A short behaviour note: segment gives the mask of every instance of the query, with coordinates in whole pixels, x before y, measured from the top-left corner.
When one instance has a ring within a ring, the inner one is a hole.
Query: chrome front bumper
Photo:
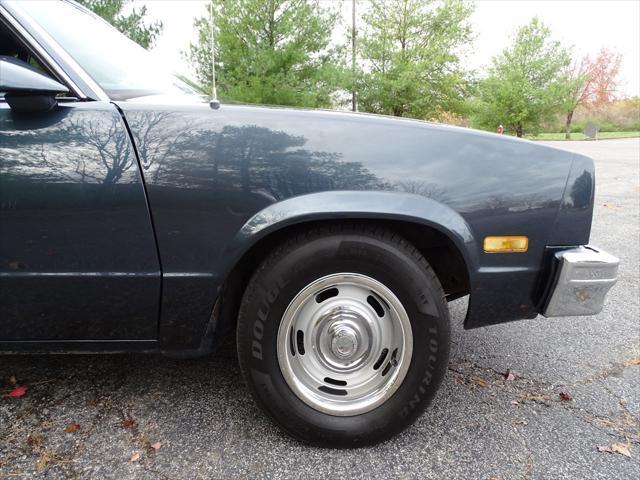
[[[581,246],[556,253],[557,267],[552,289],[542,313],[545,317],[564,316],[595,315],[601,311],[607,293],[617,280],[618,258],[591,246]]]

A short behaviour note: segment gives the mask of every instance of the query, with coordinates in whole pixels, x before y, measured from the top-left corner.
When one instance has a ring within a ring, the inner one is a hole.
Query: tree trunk
[[[568,112],[567,113],[566,119],[565,134],[565,139],[570,141],[571,137],[571,126],[573,114],[573,110],[572,110]]]
[[[353,0],[352,3],[352,65],[352,74],[353,78],[352,81],[354,82],[352,86],[352,111],[357,111],[356,88],[355,82],[356,70],[356,0]]]
[[[515,128],[517,137],[520,138],[524,137],[523,136],[523,129],[522,125],[518,124]]]

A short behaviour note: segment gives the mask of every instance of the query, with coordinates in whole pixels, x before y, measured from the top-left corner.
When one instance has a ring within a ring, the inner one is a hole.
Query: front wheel
[[[346,447],[372,444],[386,439],[410,425],[425,409],[433,397],[446,371],[449,345],[449,314],[440,283],[424,258],[413,246],[392,232],[361,226],[344,226],[333,228],[317,228],[293,238],[272,252],[255,273],[243,297],[238,322],[238,350],[241,369],[256,400],[281,427],[295,437],[317,445]]]

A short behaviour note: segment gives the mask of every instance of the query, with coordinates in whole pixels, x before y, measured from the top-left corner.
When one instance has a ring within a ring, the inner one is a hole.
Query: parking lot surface
[[[10,392],[13,380],[29,388],[22,398],[0,397],[0,478],[110,478],[119,479],[348,478],[413,478],[528,479],[549,478],[620,479],[640,478],[640,337],[639,276],[640,138],[591,142],[549,142],[555,146],[587,154],[596,160],[596,203],[591,242],[620,257],[619,279],[602,313],[596,317],[542,318],[468,331],[462,329],[467,300],[452,302],[453,342],[449,373],[430,410],[403,434],[378,446],[354,450],[336,450],[307,447],[281,433],[259,410],[245,388],[231,347],[205,360],[176,361],[156,356],[0,356],[0,393]],[[516,378],[504,378],[508,369]]]

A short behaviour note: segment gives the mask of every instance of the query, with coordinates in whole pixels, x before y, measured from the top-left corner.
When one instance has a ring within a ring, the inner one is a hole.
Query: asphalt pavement
[[[0,393],[10,392],[13,380],[29,388],[22,398],[0,397],[0,478],[226,479],[241,478],[265,478],[540,479],[544,478],[619,479],[640,478],[640,305],[639,276],[640,138],[591,142],[547,142],[557,147],[582,152],[597,160],[596,205],[591,242],[620,257],[619,281],[610,294],[603,313],[595,317],[539,318],[469,331],[462,330],[467,300],[452,302],[453,342],[449,373],[430,410],[403,434],[378,446],[354,450],[334,450],[309,447],[285,436],[264,416],[245,390],[232,348],[201,360],[177,361],[155,356],[0,356]],[[504,378],[508,369],[516,378]]]

